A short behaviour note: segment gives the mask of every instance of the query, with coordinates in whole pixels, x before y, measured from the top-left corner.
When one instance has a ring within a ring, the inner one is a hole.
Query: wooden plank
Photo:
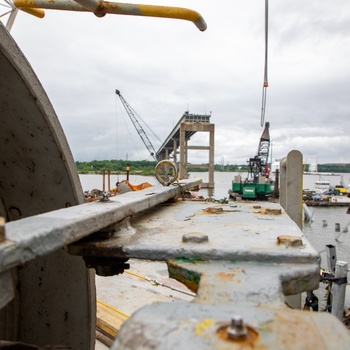
[[[108,336],[107,336],[97,329],[96,330],[96,340],[97,340],[105,345],[110,348],[113,344],[114,343],[114,339],[113,339]]]
[[[110,339],[114,340],[116,337],[123,323],[128,320],[129,316],[124,314],[116,309],[98,300],[97,302],[96,325],[97,330],[106,336]]]

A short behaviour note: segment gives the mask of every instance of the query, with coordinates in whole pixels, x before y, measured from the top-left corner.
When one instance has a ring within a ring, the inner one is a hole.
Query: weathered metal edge
[[[5,241],[0,244],[0,272],[21,264],[33,259],[38,256],[44,255],[52,252],[102,229],[120,221],[129,216],[167,201],[181,195],[182,191],[201,185],[202,179],[190,179],[188,180],[182,180],[177,186],[161,187],[153,187],[140,191],[126,193],[112,198],[108,201],[98,201],[79,205],[57,210],[11,222],[5,224]]]

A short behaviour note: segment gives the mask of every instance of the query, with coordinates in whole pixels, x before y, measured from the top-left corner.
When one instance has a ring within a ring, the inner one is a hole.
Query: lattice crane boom
[[[137,114],[121,94],[119,90],[116,89],[116,93],[119,97],[128,115],[141,139],[153,158],[157,160],[156,156],[156,152],[144,129],[143,128],[136,117]]]
[[[269,127],[270,125],[268,121],[267,123],[266,121],[264,130],[261,136],[259,144],[258,155],[261,160],[262,165],[264,165],[268,164],[269,151],[270,147],[270,142]]]

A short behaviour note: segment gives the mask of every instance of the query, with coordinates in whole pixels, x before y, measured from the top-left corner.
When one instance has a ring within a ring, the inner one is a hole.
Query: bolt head
[[[232,340],[243,340],[247,338],[248,332],[247,328],[244,323],[242,317],[238,315],[236,315],[232,317],[231,322],[227,329],[227,337]]]
[[[207,242],[209,241],[208,236],[209,235],[199,232],[187,232],[189,233],[185,233],[182,237],[182,241],[185,243],[202,243]]]

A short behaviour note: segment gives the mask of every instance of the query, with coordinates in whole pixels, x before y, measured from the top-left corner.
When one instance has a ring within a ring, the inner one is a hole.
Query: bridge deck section
[[[172,130],[157,152],[157,158],[159,160],[168,158],[168,156],[177,149],[179,145],[180,135],[180,125],[185,122],[202,123],[210,123],[210,115],[204,115],[192,114],[185,112],[176,125]],[[185,137],[187,141],[198,131],[186,131]],[[174,154],[175,160],[176,158],[176,154]]]

